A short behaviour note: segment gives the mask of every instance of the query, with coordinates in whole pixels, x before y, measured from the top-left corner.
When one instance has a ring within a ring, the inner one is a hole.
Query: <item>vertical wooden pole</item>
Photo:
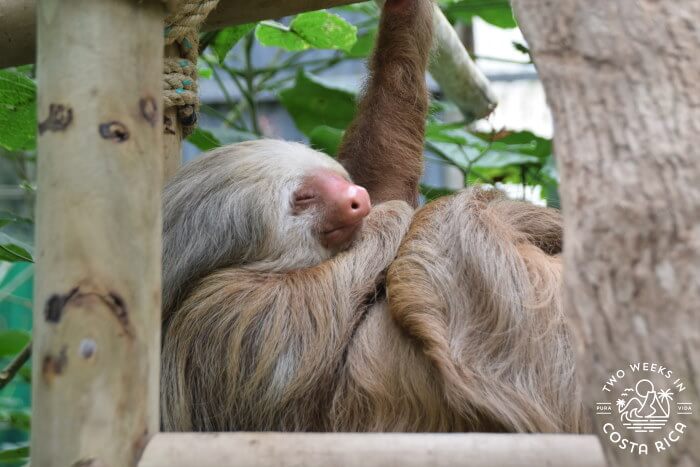
[[[39,0],[37,14],[38,33],[39,131],[38,151],[37,264],[34,315],[33,412],[31,457],[33,466],[135,466],[149,438],[158,430],[158,402],[160,303],[161,206],[162,152],[161,67],[163,51],[163,3],[155,1],[123,0]]]

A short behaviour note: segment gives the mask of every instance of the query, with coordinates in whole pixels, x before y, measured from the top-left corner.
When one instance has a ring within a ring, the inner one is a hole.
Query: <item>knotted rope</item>
[[[183,0],[178,4],[178,9],[166,17],[164,34],[166,45],[177,44],[180,58],[164,58],[163,93],[164,108],[177,107],[178,119],[182,126],[184,136],[190,135],[196,126],[199,107],[199,101],[197,79],[197,61],[199,53],[199,30],[209,13],[216,7],[218,0]]]

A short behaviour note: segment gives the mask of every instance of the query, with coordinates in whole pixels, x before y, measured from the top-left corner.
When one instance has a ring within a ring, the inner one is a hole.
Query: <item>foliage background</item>
[[[352,61],[364,61],[371,50],[377,28],[378,11],[373,1],[334,9],[300,14],[294,17],[236,26],[201,35],[200,79],[215,82],[225,98],[224,106],[202,105],[203,124],[188,141],[202,151],[226,144],[267,136],[260,117],[263,96],[273,96],[291,116],[296,126],[312,146],[331,155],[335,154],[344,130],[354,116],[356,93],[318,76],[322,72]],[[32,250],[33,213],[36,173],[36,88],[33,65],[0,70],[0,185],[15,187],[15,197],[0,204],[0,361],[1,370],[21,351],[30,339],[33,277]],[[427,123],[426,160],[456,168],[465,185],[477,183],[498,184],[505,183],[539,187],[548,204],[558,206],[556,169],[553,162],[551,140],[526,131],[511,131],[506,128],[495,128],[488,132],[478,132],[467,122],[460,120],[454,106],[435,89]],[[0,465],[21,465],[27,460],[30,422],[31,364],[25,364],[16,377],[0,390]],[[500,29],[517,27],[507,0],[444,0],[441,5],[450,22],[468,26],[476,15]],[[253,59],[255,47],[269,47],[275,50],[271,61],[260,67]],[[451,193],[446,187],[422,185],[422,195],[428,200]],[[530,62],[528,49],[516,42],[513,46],[522,53],[522,63]]]

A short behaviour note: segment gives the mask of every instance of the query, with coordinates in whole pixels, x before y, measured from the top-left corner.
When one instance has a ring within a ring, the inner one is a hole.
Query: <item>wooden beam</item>
[[[289,466],[322,467],[334,466],[363,467],[385,466],[422,467],[428,465],[435,467],[461,466],[478,467],[520,467],[531,466],[602,467],[606,465],[598,439],[593,436],[558,435],[494,434],[474,433],[470,434],[344,433],[165,433],[155,436],[146,449],[138,467],[224,467],[228,466],[283,467]]]
[[[162,136],[161,83],[163,3],[156,1],[118,0],[39,0],[38,5],[38,167],[36,273],[34,301],[33,402],[31,464],[37,466],[135,466],[151,436],[158,431],[159,380]]]
[[[36,0],[0,0],[0,68],[16,66],[35,62],[36,20],[35,16]],[[250,1],[220,0],[216,9],[210,14],[204,27],[205,30],[212,30],[221,28],[226,26],[285,16],[305,11],[310,11],[342,5],[356,2],[356,0],[262,0]],[[162,24],[159,28],[162,35]]]

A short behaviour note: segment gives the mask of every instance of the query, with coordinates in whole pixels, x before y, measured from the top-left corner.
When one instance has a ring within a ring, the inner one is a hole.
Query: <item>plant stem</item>
[[[253,131],[257,134],[262,134],[258,123],[257,110],[257,104],[255,98],[255,85],[254,81],[255,75],[255,70],[252,63],[252,50],[254,42],[252,34],[246,35],[244,44],[245,48],[245,76],[246,88],[243,94],[248,102],[252,127]]]
[[[0,389],[4,388],[14,377],[21,368],[28,360],[31,355],[31,340],[15,357],[1,373],[0,371]]]

